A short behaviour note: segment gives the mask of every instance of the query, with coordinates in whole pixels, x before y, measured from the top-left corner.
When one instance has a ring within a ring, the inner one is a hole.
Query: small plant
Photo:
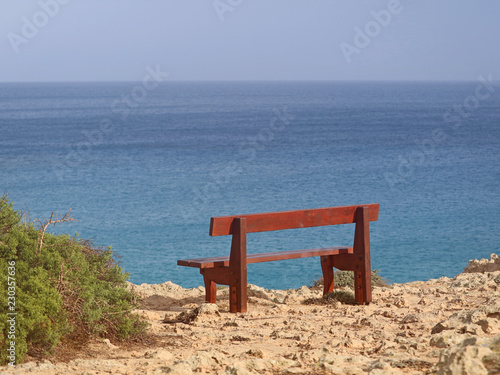
[[[331,304],[338,301],[344,304],[354,305],[356,304],[355,297],[353,293],[348,291],[337,290],[327,294],[320,298],[311,298],[307,299],[302,303],[309,305],[313,304],[320,305],[326,305]]]
[[[104,337],[116,340],[122,340],[138,337],[145,329],[146,323],[131,311],[135,307],[135,297],[126,287],[127,274],[119,267],[110,248],[95,247],[90,241],[66,235],[54,235],[45,232],[49,225],[72,220],[68,214],[54,218],[54,213],[49,220],[30,222],[15,210],[5,195],[0,200],[0,286],[0,307],[3,318],[15,312],[15,324],[9,324],[6,318],[0,319],[0,365],[14,362],[20,365],[27,354],[36,357],[50,355],[55,347],[62,341],[84,342],[94,337]],[[7,349],[15,345],[15,360],[7,357]],[[4,286],[9,284],[15,285],[10,292]],[[6,273],[10,266],[13,273]]]
[[[354,271],[346,271],[336,270],[334,273],[334,284],[336,288],[348,287],[354,289]],[[389,281],[381,276],[379,275],[380,270],[373,270],[371,274],[372,287],[383,287],[389,285]],[[317,279],[313,281],[313,286],[318,288],[324,286],[324,281],[322,276]]]

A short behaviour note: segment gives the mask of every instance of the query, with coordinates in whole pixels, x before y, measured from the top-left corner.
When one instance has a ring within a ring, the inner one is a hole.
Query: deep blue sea
[[[239,82],[167,82],[145,89],[142,83],[48,83],[0,84],[0,193],[7,192],[17,209],[29,209],[32,218],[48,218],[53,210],[65,213],[71,208],[77,223],[59,224],[50,231],[93,238],[97,245],[113,247],[133,283],[161,283],[169,280],[188,288],[203,285],[198,269],[176,266],[176,259],[229,254],[231,237],[209,237],[209,217],[214,216],[380,202],[379,221],[371,223],[372,267],[394,283],[456,275],[462,271],[470,259],[487,257],[500,249],[500,86],[474,82],[462,83]],[[249,234],[248,253],[352,244],[354,225],[329,227]],[[248,282],[268,288],[295,288],[309,284],[322,274],[318,258],[249,265]]]

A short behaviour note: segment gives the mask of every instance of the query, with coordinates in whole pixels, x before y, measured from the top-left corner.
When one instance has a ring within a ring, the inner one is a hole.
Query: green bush
[[[89,241],[66,235],[54,235],[44,232],[48,225],[37,227],[32,223],[23,222],[21,213],[15,211],[6,196],[1,196],[0,201],[0,282],[2,286],[0,294],[0,311],[2,311],[0,322],[0,364],[21,363],[26,355],[37,356],[51,354],[53,350],[61,341],[72,337],[80,342],[96,337],[105,337],[116,340],[133,339],[145,331],[146,324],[131,310],[136,307],[134,295],[125,287],[128,276],[118,265],[110,248],[105,249],[96,247]],[[15,360],[8,357],[13,341],[15,345]],[[16,284],[10,289],[4,286]],[[13,296],[15,290],[15,307]]]

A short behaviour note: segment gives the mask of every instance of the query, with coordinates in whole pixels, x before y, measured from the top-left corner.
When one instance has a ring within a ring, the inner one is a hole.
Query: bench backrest
[[[300,210],[263,213],[255,214],[213,217],[211,218],[210,229],[210,236],[216,236],[229,235],[233,234],[233,223],[236,218],[246,218],[246,233],[302,228],[332,225],[343,224],[356,223],[356,212],[359,207],[368,207],[368,221],[378,221],[379,204],[365,204],[363,205],[346,206]]]

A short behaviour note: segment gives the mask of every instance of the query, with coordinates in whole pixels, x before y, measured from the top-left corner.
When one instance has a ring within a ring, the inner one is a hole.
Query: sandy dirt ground
[[[304,304],[304,299],[321,298],[321,290],[304,286],[296,290],[267,290],[250,284],[248,288],[249,301],[247,313],[229,314],[227,288],[219,289],[217,304],[204,304],[204,288],[185,289],[170,282],[153,285],[130,285],[142,298],[142,308],[137,312],[150,322],[147,340],[125,346],[107,340],[94,342],[62,360],[29,361],[14,368],[0,367],[0,374],[230,374],[238,375],[255,374],[454,374],[486,375],[500,374],[500,259],[493,253],[490,259],[471,261],[464,272],[454,277],[377,287],[373,291],[373,303],[363,306],[344,304],[337,301],[327,304]]]

